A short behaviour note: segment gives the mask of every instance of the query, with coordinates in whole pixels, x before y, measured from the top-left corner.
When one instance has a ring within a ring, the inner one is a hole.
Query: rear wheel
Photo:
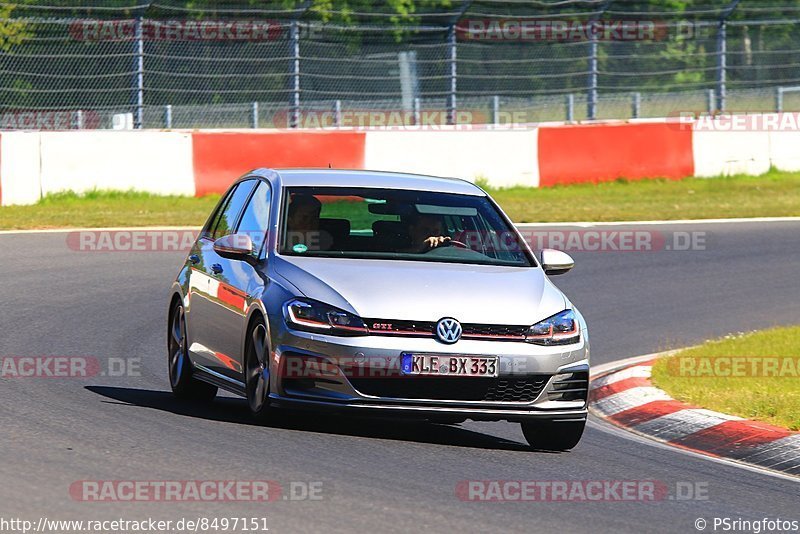
[[[534,449],[548,451],[565,451],[574,448],[579,442],[582,436],[586,422],[584,421],[526,421],[521,424],[523,433],[530,446]]]
[[[251,414],[258,420],[262,421],[267,418],[269,411],[269,355],[266,327],[264,321],[259,318],[252,324],[248,338],[245,361],[245,374],[246,394]]]
[[[168,359],[169,377],[172,390],[175,396],[182,399],[203,401],[210,402],[216,396],[217,387],[192,378],[191,362],[188,355],[188,348],[186,322],[184,309],[180,302],[176,302],[172,309],[170,314],[168,338]]]

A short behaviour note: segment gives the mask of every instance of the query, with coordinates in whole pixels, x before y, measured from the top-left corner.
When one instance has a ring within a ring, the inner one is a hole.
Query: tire
[[[566,451],[572,449],[580,442],[587,421],[526,421],[521,424],[523,433],[527,441],[532,449],[546,451]]]
[[[252,324],[248,333],[245,354],[245,366],[244,373],[246,396],[250,413],[258,422],[265,422],[271,413],[269,406],[269,386],[270,382],[269,365],[269,342],[267,338],[266,326],[262,318],[258,318]]]
[[[168,368],[170,384],[174,395],[180,399],[206,402],[210,402],[215,398],[218,388],[212,385],[192,378],[192,365],[188,355],[188,347],[185,314],[183,307],[177,300],[170,312],[168,327]]]

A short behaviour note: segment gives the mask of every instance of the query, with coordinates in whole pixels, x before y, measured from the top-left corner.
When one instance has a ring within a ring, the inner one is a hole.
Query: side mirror
[[[571,256],[561,251],[552,249],[543,249],[541,252],[541,261],[542,267],[546,274],[551,275],[558,275],[563,274],[571,270],[574,266],[574,261]]]
[[[252,259],[252,255],[254,248],[251,238],[245,234],[231,234],[220,238],[215,241],[213,247],[214,251],[221,256],[226,258],[238,260],[248,260]]]

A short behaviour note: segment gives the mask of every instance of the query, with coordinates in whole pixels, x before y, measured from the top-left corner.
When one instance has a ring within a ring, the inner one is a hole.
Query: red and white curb
[[[666,444],[716,458],[722,458],[786,474],[800,477],[800,432],[795,432],[763,423],[700,408],[676,400],[652,384],[650,378],[654,358],[639,359],[595,377],[590,386],[590,411],[596,416],[617,426]]]

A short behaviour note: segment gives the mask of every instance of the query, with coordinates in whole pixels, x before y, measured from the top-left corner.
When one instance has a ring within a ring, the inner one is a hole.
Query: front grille
[[[531,402],[537,398],[546,384],[549,377],[547,374],[533,377],[506,379],[498,379],[497,383],[489,388],[485,400],[490,401],[517,402]]]
[[[394,320],[382,319],[365,319],[370,335],[392,335],[416,337],[435,337],[436,322],[424,321]],[[478,324],[464,323],[462,327],[462,339],[489,339],[501,341],[523,341],[529,326]]]
[[[468,401],[514,402],[531,402],[537,398],[551,375],[528,375],[523,377],[481,378],[471,377],[446,377],[410,376],[377,378],[350,378],[353,387],[362,394],[371,396],[404,399],[418,399]]]
[[[528,326],[491,325],[480,324],[467,324],[462,325],[463,329],[462,337],[477,338],[515,338],[520,340],[524,340],[526,333],[529,328]]]
[[[370,334],[373,335],[402,335],[433,336],[435,332],[436,326],[436,322],[399,320],[373,319],[364,319]]]

